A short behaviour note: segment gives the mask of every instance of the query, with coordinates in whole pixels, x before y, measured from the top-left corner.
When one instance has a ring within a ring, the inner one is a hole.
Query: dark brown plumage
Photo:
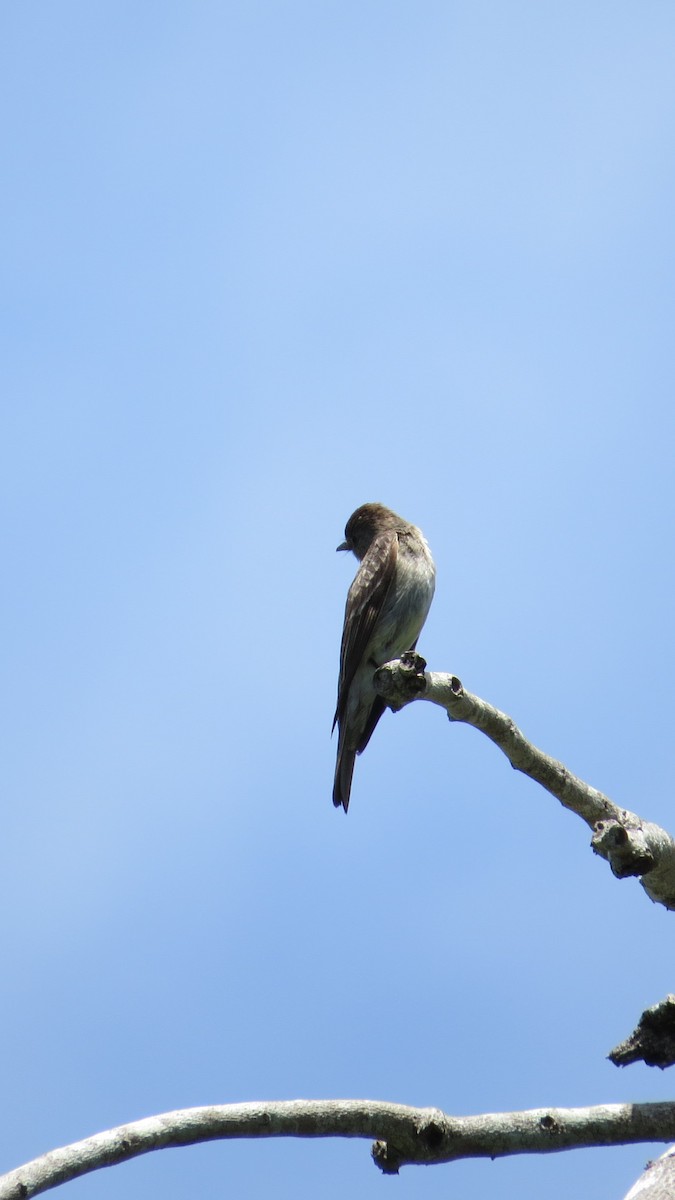
[[[365,749],[385,706],[373,687],[373,674],[378,667],[415,646],[429,609],[435,587],[435,567],[427,544],[420,530],[381,504],[371,503],[360,507],[350,517],[345,529],[345,540],[337,550],[352,550],[361,564],[348,593],[341,648],[337,706],[333,726],[339,726],[338,750],[333,795],[334,805],[348,809],[355,758]]]

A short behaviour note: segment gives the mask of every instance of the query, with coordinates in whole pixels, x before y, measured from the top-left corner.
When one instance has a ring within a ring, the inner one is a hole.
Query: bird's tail
[[[333,794],[333,802],[336,807],[342,806],[346,814],[348,808],[356,754],[356,750],[352,749],[345,745],[344,741],[338,744],[338,749]]]

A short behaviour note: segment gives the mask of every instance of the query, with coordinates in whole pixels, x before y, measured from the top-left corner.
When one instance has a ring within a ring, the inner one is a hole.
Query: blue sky
[[[261,1098],[372,1097],[466,1112],[672,1097],[672,1080],[639,1066],[620,1073],[604,1059],[645,1007],[672,990],[672,917],[649,903],[636,882],[617,883],[588,849],[589,831],[509,765],[486,739],[421,703],[383,720],[357,768],[348,818],[330,804],[335,745],[330,739],[343,604],[355,563],[333,553],[351,510],[366,500],[383,501],[425,529],[438,565],[437,596],[419,645],[432,669],[448,670],[513,717],[536,743],[621,804],[672,829],[673,384],[675,147],[675,14],[669,4],[305,3],[71,3],[4,5],[1,24],[3,294],[2,351],[3,670],[0,1057],[3,1078],[1,1170],[105,1127],[177,1107]],[[158,1154],[69,1185],[78,1196],[184,1196],[405,1197],[620,1197],[658,1146],[403,1171],[398,1182],[379,1177],[362,1142],[224,1144]]]

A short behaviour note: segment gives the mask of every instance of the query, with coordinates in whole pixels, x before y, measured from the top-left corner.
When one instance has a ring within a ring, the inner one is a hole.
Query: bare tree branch
[[[405,1164],[439,1164],[466,1158],[503,1156],[527,1153],[547,1153],[584,1147],[671,1141],[675,1136],[675,1102],[609,1105],[572,1109],[544,1109],[456,1118],[433,1108],[420,1109],[392,1103],[357,1100],[296,1100],[234,1104],[177,1110],[121,1126],[50,1152],[0,1178],[0,1200],[24,1200],[85,1174],[156,1150],[221,1139],[275,1137],[347,1137],[377,1139],[372,1149],[373,1159],[384,1173],[394,1174]]]
[[[649,1066],[656,1066],[664,1069],[675,1063],[675,995],[670,994],[657,1004],[645,1010],[642,1014],[636,1028],[630,1036],[611,1051],[608,1057],[616,1066],[625,1066],[638,1061],[643,1061]]]
[[[644,1171],[624,1198],[624,1200],[671,1200],[675,1193],[675,1150],[671,1148],[658,1159],[647,1163]]]
[[[438,1110],[372,1101],[342,1100],[251,1102],[246,1103],[179,1110],[121,1126],[48,1153],[0,1177],[0,1200],[25,1200],[80,1176],[159,1149],[222,1139],[270,1137],[341,1137],[375,1139],[371,1156],[384,1174],[395,1174],[403,1165],[445,1163],[467,1158],[555,1152],[570,1149],[675,1140],[675,1102],[607,1105],[573,1109],[545,1109],[454,1118]],[[499,746],[514,767],[542,785],[593,828],[592,848],[608,861],[616,877],[639,876],[648,895],[671,910],[675,909],[675,843],[666,831],[615,805],[610,799],[570,773],[566,767],[529,743],[510,717],[465,690],[457,676],[425,672],[425,661],[412,653],[381,668],[376,674],[377,689],[391,707],[399,708],[415,699],[425,699],[444,707],[450,719],[474,725]],[[673,997],[667,997],[663,1011],[658,1006],[644,1016],[664,1018],[666,1041],[669,1037]],[[639,1056],[631,1038],[611,1055],[615,1061],[629,1062]]]
[[[410,653],[383,666],[376,672],[375,681],[378,692],[395,711],[416,699],[428,700],[444,708],[450,720],[464,722],[481,731],[501,749],[514,768],[527,775],[559,799],[565,807],[577,813],[593,830],[591,844],[594,851],[607,860],[614,875],[619,879],[637,875],[649,898],[675,911],[675,840],[663,829],[616,805],[605,795],[576,777],[562,764],[531,744],[509,716],[464,689],[460,680],[454,675],[425,671],[426,663],[419,655]]]

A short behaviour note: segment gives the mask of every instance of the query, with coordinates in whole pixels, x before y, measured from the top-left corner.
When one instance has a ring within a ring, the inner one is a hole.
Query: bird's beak
[[[348,551],[352,549],[352,545],[350,541],[345,541],[339,545],[336,549],[337,552],[344,551]]]

